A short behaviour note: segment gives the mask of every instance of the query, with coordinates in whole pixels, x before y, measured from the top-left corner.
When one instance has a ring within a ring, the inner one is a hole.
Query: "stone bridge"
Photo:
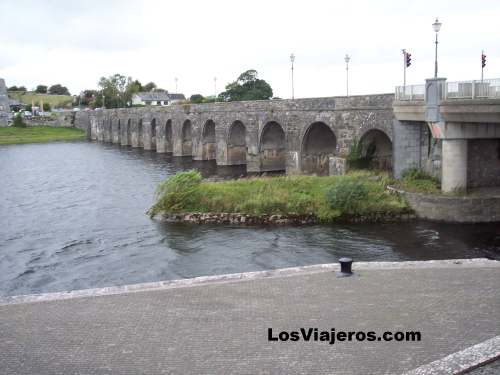
[[[309,174],[328,175],[330,166],[329,159],[333,156],[346,156],[355,140],[359,140],[364,153],[370,152],[373,156],[372,162],[379,168],[392,169],[393,107],[394,94],[375,95],[305,99],[174,105],[166,107],[149,107],[85,111],[77,112],[74,126],[85,130],[89,139],[145,149],[180,157],[191,157],[195,160],[215,160],[218,166],[245,165],[248,173],[284,171],[288,174]]]

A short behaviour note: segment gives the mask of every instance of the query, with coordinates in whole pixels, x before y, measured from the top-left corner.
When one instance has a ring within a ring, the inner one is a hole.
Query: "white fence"
[[[461,99],[500,98],[500,79],[487,79],[485,80],[475,80],[455,82],[445,82],[446,88],[443,92],[443,96],[442,100]],[[406,100],[425,101],[425,85],[408,85],[406,86],[397,86],[395,92],[395,100]]]

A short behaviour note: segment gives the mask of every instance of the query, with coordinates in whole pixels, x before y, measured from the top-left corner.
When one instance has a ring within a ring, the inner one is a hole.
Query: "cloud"
[[[225,0],[201,1],[172,1],[88,0],[84,2],[38,1],[18,0],[0,3],[0,75],[11,85],[64,84],[74,93],[87,88],[95,88],[100,77],[118,73],[137,78],[144,82],[152,81],[169,90],[174,90],[174,78],[178,77],[179,90],[188,95],[195,93],[212,95],[214,75],[220,90],[245,70],[255,68],[272,86],[276,96],[290,97],[290,53],[295,52],[296,97],[341,95],[345,93],[345,65],[343,58],[347,52],[350,56],[350,92],[354,94],[389,92],[401,82],[402,70],[401,48],[412,51],[413,63],[408,72],[408,82],[421,83],[433,73],[434,37],[431,24],[437,14],[443,22],[439,46],[440,72],[451,80],[476,78],[480,71],[478,56],[483,48],[488,54],[487,76],[497,74],[500,60],[498,18],[500,14],[500,2],[492,0],[482,1],[481,6],[467,1],[360,1],[342,2],[311,0],[307,2],[255,0],[250,3]]]

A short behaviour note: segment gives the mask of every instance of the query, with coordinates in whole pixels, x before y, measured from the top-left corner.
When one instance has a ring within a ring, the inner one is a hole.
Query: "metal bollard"
[[[340,258],[339,261],[341,267],[340,271],[337,275],[337,277],[348,277],[353,275],[352,270],[351,271],[353,260],[350,258],[345,258]]]

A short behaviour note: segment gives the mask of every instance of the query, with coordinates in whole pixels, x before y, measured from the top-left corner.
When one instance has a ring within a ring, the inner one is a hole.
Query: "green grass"
[[[393,213],[406,212],[409,208],[400,198],[386,191],[387,178],[368,172],[357,172],[344,176],[321,177],[311,176],[263,177],[219,182],[203,182],[198,172],[190,171],[180,173],[161,183],[157,190],[157,202],[148,212],[152,216],[159,212],[176,213],[239,213],[253,215],[272,214],[295,215],[314,215],[321,221],[333,221],[340,217],[368,215],[376,213]]]
[[[410,168],[404,172],[401,179],[395,181],[394,186],[402,190],[411,192],[429,194],[441,194],[439,183],[437,179],[420,170],[414,168]]]
[[[67,107],[71,107],[72,97],[68,95],[56,95],[42,94],[38,94],[31,92],[25,92],[13,91],[8,92],[8,96],[12,99],[14,99],[31,106],[33,100],[36,103],[41,104],[42,99],[44,103],[49,103],[52,108]]]
[[[0,127],[0,145],[33,143],[39,143],[57,141],[81,140],[85,138],[85,132],[79,129],[71,128],[59,128],[43,126],[37,126],[35,127],[18,128],[14,127]]]

